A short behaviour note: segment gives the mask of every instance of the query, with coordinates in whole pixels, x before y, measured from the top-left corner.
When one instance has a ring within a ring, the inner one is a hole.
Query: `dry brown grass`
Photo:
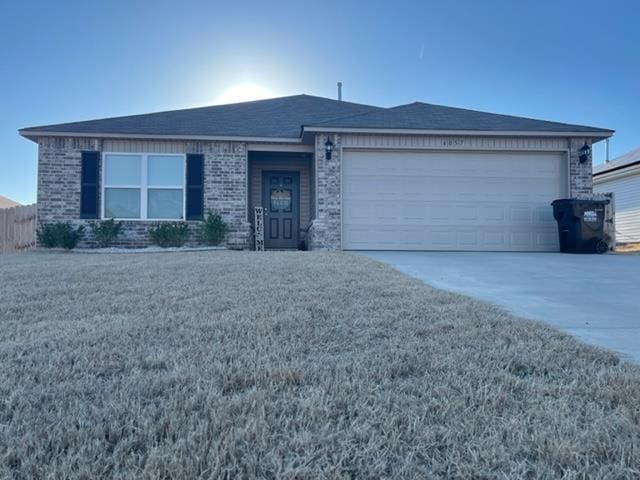
[[[618,244],[614,250],[618,253],[640,253],[640,243],[626,243],[622,244]]]
[[[15,478],[631,478],[640,476],[640,368],[619,362],[613,354],[587,346],[542,324],[515,319],[504,311],[464,297],[435,290],[375,262],[348,254],[298,253],[200,252],[196,253],[116,255],[36,254],[0,257],[0,478]]]

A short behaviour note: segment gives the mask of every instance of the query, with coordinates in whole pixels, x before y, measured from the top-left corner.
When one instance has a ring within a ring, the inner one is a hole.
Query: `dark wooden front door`
[[[287,172],[265,171],[262,178],[263,202],[265,217],[264,221],[265,229],[265,248],[297,248],[299,233],[299,172]]]

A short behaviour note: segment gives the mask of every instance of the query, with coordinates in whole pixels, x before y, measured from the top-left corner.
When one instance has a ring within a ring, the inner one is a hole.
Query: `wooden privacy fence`
[[[0,253],[5,253],[25,251],[35,246],[36,232],[36,204],[0,209]]]

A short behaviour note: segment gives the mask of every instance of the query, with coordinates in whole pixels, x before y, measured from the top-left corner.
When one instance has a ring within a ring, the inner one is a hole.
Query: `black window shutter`
[[[80,218],[85,219],[95,219],[99,218],[98,200],[99,186],[99,152],[93,151],[83,151],[81,161],[81,190],[80,213]]]
[[[186,168],[186,220],[202,220],[204,211],[204,200],[203,196],[204,192],[204,154],[187,154],[186,159],[187,163]]]

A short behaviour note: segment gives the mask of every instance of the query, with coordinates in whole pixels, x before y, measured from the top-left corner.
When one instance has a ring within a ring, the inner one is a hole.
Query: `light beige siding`
[[[635,175],[623,176],[616,178],[604,180],[599,180],[597,176],[594,179],[594,192],[604,193],[613,192],[615,200],[615,214],[616,236],[617,242],[622,243],[640,242],[640,173],[636,173]]]
[[[183,141],[156,141],[148,140],[104,139],[102,150],[106,152],[148,153],[188,153],[185,151],[187,142]]]
[[[539,150],[562,151],[569,149],[567,138],[555,138],[503,137],[436,136],[432,135],[384,135],[346,134],[341,136],[342,148],[378,148],[464,150]]]

